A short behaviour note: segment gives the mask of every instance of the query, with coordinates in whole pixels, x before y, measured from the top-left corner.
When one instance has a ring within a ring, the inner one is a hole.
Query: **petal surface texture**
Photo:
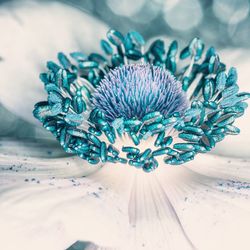
[[[83,168],[75,158],[46,158],[28,157],[23,154],[15,155],[8,153],[6,147],[13,147],[14,151],[22,152],[20,145],[15,146],[2,142],[3,153],[0,158],[1,173],[0,178],[1,191],[0,202],[0,210],[1,218],[0,231],[3,237],[1,244],[9,249],[16,249],[21,246],[27,249],[65,249],[80,240],[90,242],[94,246],[101,246],[97,249],[202,249],[235,249],[240,246],[244,248],[248,243],[248,229],[250,218],[250,179],[249,160],[233,159],[209,155],[205,155],[182,167],[163,167],[150,175],[132,168],[127,168],[121,165],[107,165],[100,170],[84,177]],[[29,153],[29,145],[25,145]],[[34,144],[32,148],[39,146]]]
[[[45,96],[43,89],[43,84],[41,84],[39,77],[40,72],[44,71],[47,60],[55,60],[57,51],[63,51],[67,53],[75,51],[84,51],[88,53],[99,49],[99,40],[104,37],[107,29],[105,24],[87,14],[67,5],[52,1],[41,2],[31,1],[12,1],[9,3],[3,4],[0,9],[0,28],[1,32],[0,49],[1,62],[0,72],[1,76],[0,91],[0,102],[11,111],[28,121],[35,122],[32,113],[34,103],[42,100]]]

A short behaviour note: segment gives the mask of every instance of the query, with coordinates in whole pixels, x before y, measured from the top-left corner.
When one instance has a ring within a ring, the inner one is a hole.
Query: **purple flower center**
[[[182,89],[181,83],[172,75],[170,71],[148,64],[131,64],[116,68],[108,73],[100,83],[92,97],[92,103],[105,114],[107,120],[111,122],[117,118],[122,117],[126,119],[130,119],[134,117],[141,119],[148,113],[158,111],[162,113],[165,117],[175,112],[183,113],[188,108],[188,101],[185,93]]]

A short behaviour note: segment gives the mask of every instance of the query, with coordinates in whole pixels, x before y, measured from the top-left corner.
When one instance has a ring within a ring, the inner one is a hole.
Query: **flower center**
[[[126,119],[130,119],[136,117],[137,119],[141,119],[148,113],[158,111],[162,113],[165,117],[175,112],[184,112],[188,106],[188,101],[179,81],[172,75],[170,71],[162,69],[163,68],[147,64],[133,64],[115,68],[108,73],[100,83],[100,84],[94,93],[93,92],[92,102],[98,109],[104,113],[107,120],[111,122],[118,118],[122,117]]]

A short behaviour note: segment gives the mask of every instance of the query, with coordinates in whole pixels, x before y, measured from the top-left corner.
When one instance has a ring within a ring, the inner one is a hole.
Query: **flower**
[[[77,240],[84,241],[74,244],[75,248],[130,249],[179,249],[196,249],[207,250],[248,248],[249,242],[249,186],[250,178],[248,136],[249,108],[240,125],[242,132],[238,137],[229,137],[219,145],[225,157],[208,154],[200,154],[192,161],[180,168],[162,167],[148,175],[142,171],[120,164],[108,164],[97,172],[98,165],[92,166],[77,156],[65,153],[60,146],[46,130],[34,125],[31,109],[36,98],[43,99],[43,91],[35,90],[36,69],[42,71],[41,62],[45,59],[28,55],[38,51],[46,58],[52,58],[56,47],[69,52],[72,48],[60,48],[60,41],[64,44],[66,38],[76,41],[76,37],[84,37],[84,49],[93,46],[104,27],[95,20],[88,20],[83,12],[81,20],[77,19],[78,14],[63,6],[63,21],[71,20],[70,27],[60,20],[60,26],[52,40],[43,24],[55,22],[55,18],[62,7],[58,2],[52,10],[50,1],[45,7],[41,2],[27,14],[24,2],[13,8],[6,8],[5,15],[0,15],[0,24],[3,20],[2,42],[6,39],[20,41],[22,38],[25,43],[14,43],[8,48],[0,41],[1,53],[4,59],[0,66],[1,70],[0,112],[2,120],[0,124],[0,219],[1,247],[8,250],[23,249],[44,249],[53,250],[66,249]],[[239,73],[239,84],[249,92],[248,79],[249,51],[245,49],[228,49],[222,57],[231,65],[236,65]],[[81,22],[89,24],[82,27],[81,32],[93,31],[84,36],[78,31]],[[30,25],[34,26],[34,32],[39,25],[39,33],[30,32]],[[13,32],[13,22],[22,24]],[[36,21],[40,21],[41,13],[45,21],[36,25]],[[234,155],[241,158],[230,158],[233,151],[229,148],[234,148]],[[67,32],[63,39],[61,31]],[[16,51],[23,52],[18,57]],[[75,49],[80,49],[80,42]],[[148,145],[150,138],[144,142]],[[29,34],[37,34],[31,38]],[[139,146],[143,147],[143,140]],[[41,53],[45,49],[47,53]]]
[[[86,177],[86,162],[77,157],[71,157],[65,158],[61,150],[54,144],[39,139],[28,141],[23,137],[30,132],[21,133],[20,129],[19,141],[15,142],[1,139],[1,173],[0,178],[2,195],[0,199],[1,223],[0,230],[3,236],[1,244],[9,249],[23,248],[28,249],[65,249],[78,239],[83,240],[82,247],[102,248],[135,249],[195,249],[234,249],[241,245],[243,249],[248,243],[248,230],[242,230],[239,234],[239,228],[248,228],[249,214],[248,208],[249,194],[249,162],[240,160],[213,156],[209,154],[200,156],[197,160],[181,168],[160,168],[152,174],[148,175],[133,168],[120,168],[114,164]],[[25,122],[16,126],[29,130],[33,127]]]
[[[144,38],[137,31],[132,31],[124,36],[118,31],[112,29],[107,32],[108,41],[102,39],[101,44],[106,56],[95,53],[88,55],[78,52],[70,53],[71,59],[61,52],[57,55],[60,65],[50,61],[46,64],[49,71],[40,75],[48,95],[48,101],[36,103],[33,115],[42,122],[44,127],[53,133],[63,147],[66,152],[75,154],[93,164],[109,162],[118,162],[141,168],[146,172],[150,172],[158,167],[159,161],[163,160],[166,164],[179,165],[194,159],[195,155],[209,151],[228,134],[237,134],[241,131],[233,125],[235,119],[243,115],[247,105],[244,101],[250,97],[249,93],[239,93],[236,68],[231,68],[226,74],[226,66],[220,60],[213,47],[209,48],[203,58],[204,44],[199,38],[194,38],[178,55],[178,44],[176,40],[170,44],[167,51],[163,41],[155,40],[146,51]],[[185,66],[179,67],[178,58],[182,61],[187,61]],[[118,140],[123,140],[125,144],[119,145]]]
[[[187,98],[182,90],[180,82],[177,81],[170,72],[165,70],[160,67],[152,66],[148,64],[135,64],[133,65],[127,65],[116,68],[108,73],[100,83],[93,94],[92,101],[93,105],[99,110],[105,114],[105,119],[110,122],[120,118],[128,120],[135,118],[141,120],[148,114],[156,111],[161,113],[165,118],[175,112],[179,112],[183,113],[186,108],[187,110]]]

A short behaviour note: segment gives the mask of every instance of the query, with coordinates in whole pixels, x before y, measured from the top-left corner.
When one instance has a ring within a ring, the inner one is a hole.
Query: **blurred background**
[[[224,62],[229,66],[237,67],[239,75],[239,84],[242,91],[250,91],[250,79],[249,75],[250,61],[250,0],[105,0],[72,0],[50,1],[42,0],[38,1],[16,0],[0,0],[0,29],[1,33],[0,48],[0,72],[1,76],[0,89],[0,115],[2,122],[0,126],[0,138],[11,138],[15,139],[45,137],[53,140],[49,134],[38,126],[34,125],[35,121],[32,116],[33,105],[44,98],[42,86],[38,78],[39,72],[43,71],[46,61],[55,57],[57,52],[61,50],[68,52],[75,50],[92,51],[97,49],[99,39],[103,38],[109,27],[117,29],[124,33],[130,30],[137,30],[147,39],[152,39],[156,37],[161,37],[169,41],[176,38],[182,45],[186,44],[195,36],[200,37],[205,43],[207,47],[212,45],[216,47]],[[242,131],[241,136],[231,137],[218,145],[215,152],[222,155],[239,156],[250,156],[250,132],[248,128],[250,117],[249,113],[237,123]],[[236,149],[227,146],[229,142],[234,142]]]
[[[235,47],[250,48],[250,0],[118,0],[64,0],[63,2],[87,12],[105,22],[109,25],[124,32],[126,32],[132,28],[140,31],[147,39],[156,36],[169,36],[174,37],[180,40],[188,41],[195,36],[202,37],[206,44],[212,44],[219,48],[231,46]]]

